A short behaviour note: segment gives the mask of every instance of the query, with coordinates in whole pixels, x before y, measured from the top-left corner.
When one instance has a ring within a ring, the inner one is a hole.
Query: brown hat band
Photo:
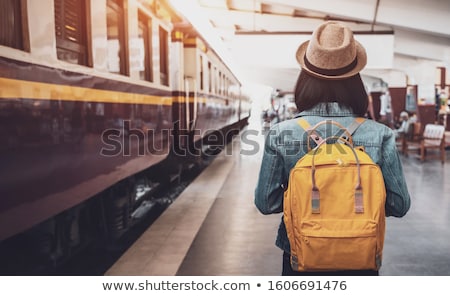
[[[311,64],[308,60],[305,54],[304,59],[305,65],[312,71],[322,75],[331,76],[337,76],[342,75],[349,72],[356,67],[357,63],[357,59],[355,56],[355,59],[348,65],[344,67],[336,69],[325,69],[317,67]]]

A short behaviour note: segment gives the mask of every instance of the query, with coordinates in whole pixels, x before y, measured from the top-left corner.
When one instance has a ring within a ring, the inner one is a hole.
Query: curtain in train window
[[[151,19],[142,13],[139,13],[139,33],[138,37],[139,59],[139,69],[140,79],[149,81],[153,81],[152,68],[151,40],[152,40],[151,35],[152,30],[151,27]]]
[[[168,67],[169,69],[168,60],[168,32],[161,27],[159,29],[159,34],[160,56],[160,83],[163,85],[169,85],[169,78]]]
[[[123,0],[107,0],[107,28],[108,60],[108,71],[112,73],[116,73],[126,75],[128,74],[127,63],[126,59],[127,55],[126,52],[125,39],[125,20],[124,15]]]
[[[54,0],[55,18],[56,45],[58,59],[61,60],[76,64],[84,65],[88,65],[87,27],[87,10],[86,0]]]
[[[18,49],[24,49],[22,23],[21,6],[22,0],[0,0],[0,45],[2,45]]]

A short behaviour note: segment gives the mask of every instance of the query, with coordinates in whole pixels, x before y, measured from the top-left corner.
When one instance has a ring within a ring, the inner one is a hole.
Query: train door
[[[182,32],[176,29],[172,33],[171,51],[170,49],[171,56],[170,60],[172,72],[171,71],[172,79],[171,79],[173,94],[172,116],[173,126],[172,134],[173,138],[172,142],[174,153],[177,155],[185,155],[185,148],[187,145],[186,131],[188,130],[187,122],[187,112],[185,94],[185,67],[179,65],[184,65],[185,59],[183,39],[184,37]]]
[[[200,132],[196,131],[198,112],[198,91],[196,87],[196,80],[191,77],[184,77],[184,87],[178,91],[177,101],[173,110],[174,118],[173,142],[175,151],[178,154],[186,155],[186,153],[191,153],[195,152],[190,148],[194,147],[194,142],[200,138]]]
[[[186,125],[190,134],[193,133],[195,136],[195,130],[197,121],[198,113],[198,93],[197,82],[195,78],[191,77],[184,77],[185,91],[185,95]],[[192,88],[192,93],[191,91]]]

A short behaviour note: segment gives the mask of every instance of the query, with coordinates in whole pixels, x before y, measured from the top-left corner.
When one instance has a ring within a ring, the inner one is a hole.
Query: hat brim
[[[309,41],[302,43],[297,50],[296,54],[296,58],[302,69],[307,72],[311,75],[322,79],[333,80],[338,80],[343,79],[354,76],[360,72],[365,66],[367,62],[367,57],[366,52],[362,45],[357,41],[355,39],[356,51],[356,55],[357,63],[353,69],[346,73],[339,75],[334,76],[330,76],[318,73],[309,68],[305,63],[305,59],[304,59],[308,45],[309,45]]]

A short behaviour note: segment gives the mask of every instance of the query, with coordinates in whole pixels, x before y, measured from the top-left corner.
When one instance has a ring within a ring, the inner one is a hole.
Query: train
[[[202,36],[168,0],[59,0],[25,1],[8,0],[0,2],[0,248],[4,259],[13,248],[23,248],[25,253],[35,253],[44,262],[53,265],[66,261],[91,241],[100,237],[109,240],[117,240],[144,216],[146,206],[151,202],[153,189],[180,170],[184,160],[195,162],[208,148],[223,145],[229,136],[245,126],[251,113],[251,98],[243,93],[241,81]]]

